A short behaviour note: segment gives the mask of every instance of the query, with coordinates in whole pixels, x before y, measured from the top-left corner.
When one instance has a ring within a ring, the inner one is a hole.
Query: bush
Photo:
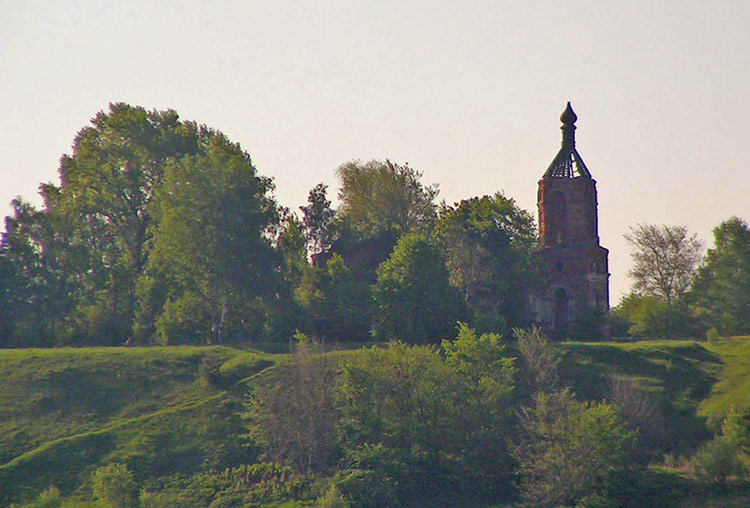
[[[531,506],[542,507],[573,504],[603,493],[618,494],[629,481],[631,464],[630,453],[633,443],[633,435],[612,405],[605,403],[587,403],[576,401],[568,390],[549,394],[537,394],[534,407],[527,409],[521,423],[522,434],[515,450],[520,467],[522,494]],[[593,504],[583,506],[601,506]]]
[[[53,485],[52,485],[39,494],[37,498],[32,502],[21,506],[20,508],[58,508],[62,505],[62,501],[60,491]],[[10,506],[15,508],[15,504]]]
[[[735,445],[727,438],[720,436],[706,443],[695,455],[692,462],[695,468],[696,475],[701,479],[720,486],[724,485],[729,477],[734,475],[742,471],[742,465],[738,458]]]
[[[113,464],[98,468],[94,473],[92,483],[94,497],[108,506],[112,508],[136,508],[139,504],[137,487],[132,474],[124,464]]]
[[[710,344],[714,344],[717,343],[720,338],[720,336],[718,331],[715,327],[711,327],[706,333],[706,339]]]

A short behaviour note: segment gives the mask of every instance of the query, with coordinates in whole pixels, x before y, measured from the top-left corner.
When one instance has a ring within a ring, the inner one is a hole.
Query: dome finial
[[[577,120],[577,116],[573,110],[571,106],[570,102],[567,102],[566,108],[560,117],[561,122],[566,125],[573,125]]]

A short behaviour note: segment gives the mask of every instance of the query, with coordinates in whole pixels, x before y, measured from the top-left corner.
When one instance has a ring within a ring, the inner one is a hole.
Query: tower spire
[[[576,128],[575,123],[578,118],[568,101],[567,105],[560,117],[562,124],[561,128],[562,132],[562,141],[560,150],[546,171],[543,177],[560,178],[591,178],[591,175],[575,146],[575,132]]]
[[[562,147],[569,148],[575,148],[575,123],[577,120],[577,116],[571,106],[570,102],[567,102],[566,108],[559,118],[562,123],[561,129],[562,131]]]

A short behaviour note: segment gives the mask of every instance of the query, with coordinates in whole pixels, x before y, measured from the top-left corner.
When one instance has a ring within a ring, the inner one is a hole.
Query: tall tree
[[[434,236],[435,242],[445,259],[452,283],[462,290],[464,299],[472,313],[473,326],[486,331],[504,331],[506,327],[521,326],[526,316],[527,290],[532,283],[531,254],[535,244],[536,234],[532,215],[519,208],[513,199],[507,198],[500,192],[492,196],[464,200],[453,206],[442,206]]]
[[[135,285],[147,262],[152,219],[152,202],[168,160],[199,152],[202,140],[208,133],[191,122],[182,122],[174,111],[148,111],[143,108],[119,103],[110,105],[108,112],[99,112],[92,120],[92,125],[83,128],[74,139],[73,153],[62,157],[59,171],[61,183],[59,187],[48,184],[41,189],[46,202],[54,204],[44,210],[52,216],[60,235],[66,234],[65,242],[77,253],[77,260],[86,266],[64,266],[63,270],[70,275],[75,274],[76,287],[69,292],[76,308],[70,319],[73,334],[83,341],[101,341],[104,335],[110,343],[122,342],[130,334],[135,307]]]
[[[305,313],[306,319],[303,325],[303,330],[315,338],[349,342],[368,339],[371,321],[371,307],[369,287],[356,279],[337,253],[324,265],[320,264],[312,267],[307,271],[301,285],[297,288],[297,296]]]
[[[373,334],[380,339],[392,339],[397,338],[408,342],[421,343],[435,342],[455,336],[457,321],[464,319],[465,310],[459,289],[450,284],[449,275],[441,256],[427,241],[424,236],[413,234],[402,237],[387,260],[377,270],[378,278],[373,290],[374,309],[373,324]]]
[[[632,255],[633,267],[629,273],[633,281],[635,291],[648,296],[656,296],[671,305],[687,292],[696,273],[697,267],[701,259],[702,243],[695,234],[690,235],[684,226],[661,226],[642,224],[630,229],[630,233],[623,236],[634,249]]]
[[[156,195],[157,225],[153,231],[153,250],[150,261],[150,277],[165,277],[167,284],[166,300],[156,320],[156,330],[161,338],[170,342],[184,337],[215,342],[223,342],[227,335],[250,329],[261,296],[273,297],[274,277],[280,262],[272,245],[269,233],[278,223],[279,209],[271,194],[273,182],[258,175],[248,154],[220,133],[214,133],[209,139],[205,155],[189,156],[167,163],[164,180]]]
[[[336,171],[341,184],[339,195],[340,202],[339,215],[342,221],[348,222],[351,227],[362,236],[371,237],[386,231],[390,232],[397,238],[409,232],[428,233],[437,218],[435,199],[438,193],[437,185],[424,186],[420,181],[422,173],[406,165],[395,164],[388,160],[384,162],[373,160],[366,163],[354,161],[342,165]]]
[[[714,242],[713,248],[709,249],[705,259],[698,271],[693,290],[694,299],[698,310],[709,326],[716,327],[719,332],[725,334],[750,334],[750,229],[745,221],[737,217],[733,217],[721,223],[713,230]]]
[[[330,246],[334,236],[333,223],[335,216],[335,212],[331,206],[331,202],[327,197],[327,186],[321,183],[309,191],[308,198],[308,205],[300,207],[303,213],[303,217],[302,221],[307,234],[308,244],[308,248],[311,254],[315,255],[327,250]]]

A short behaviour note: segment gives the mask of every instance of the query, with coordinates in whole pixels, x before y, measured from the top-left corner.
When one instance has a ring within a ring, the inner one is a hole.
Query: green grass
[[[735,337],[720,340],[715,343],[709,343],[704,346],[720,357],[724,367],[720,373],[717,381],[713,386],[709,396],[700,403],[699,414],[709,419],[709,423],[715,427],[733,406],[742,413],[750,414],[750,337]]]
[[[152,348],[108,348],[0,350],[0,505],[30,499],[52,484],[58,487],[66,498],[63,507],[90,506],[89,477],[98,466],[113,462],[127,463],[142,486],[155,479],[231,465],[254,459],[254,451],[240,446],[244,429],[238,415],[242,408],[242,398],[254,375],[273,375],[267,368],[287,361],[289,356],[221,347],[156,347]],[[712,344],[690,341],[559,343],[561,380],[583,398],[597,400],[607,398],[611,376],[620,374],[637,380],[663,408],[670,435],[666,446],[686,454],[710,435],[709,429],[732,407],[750,411],[750,337],[720,340]],[[750,505],[746,492],[726,493],[721,497],[703,489],[680,501],[684,508],[701,506],[732,507]],[[654,473],[654,483],[677,494],[695,486],[677,473]],[[331,354],[350,355],[356,352],[342,351]]]
[[[243,429],[237,415],[243,390],[223,391],[235,383],[274,364],[274,356],[220,347],[167,347],[163,348],[99,348],[44,350],[0,350],[0,376],[3,380],[0,401],[0,505],[14,499],[27,498],[53,484],[68,494],[86,483],[89,475],[97,466],[112,462],[125,462],[140,479],[192,471],[215,464],[241,461],[244,448],[237,446]],[[217,366],[211,377],[206,375],[206,365]]]

